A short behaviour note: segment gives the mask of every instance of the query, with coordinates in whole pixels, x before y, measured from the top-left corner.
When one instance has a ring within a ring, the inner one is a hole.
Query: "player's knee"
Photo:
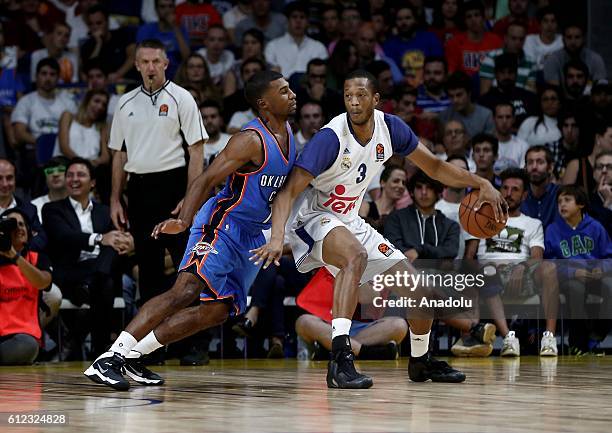
[[[406,320],[399,318],[394,318],[392,322],[391,331],[391,337],[395,342],[399,344],[403,340],[407,334],[409,329]]]
[[[367,266],[368,254],[364,247],[360,247],[352,254],[347,258],[346,264],[346,268],[359,272],[363,272]]]
[[[296,320],[295,328],[297,335],[304,338],[310,335],[309,329],[311,328],[311,324],[313,319],[313,315],[305,314],[301,316]]]
[[[178,308],[183,308],[189,305],[199,298],[200,293],[202,288],[200,284],[192,279],[187,279],[181,282],[177,281],[175,284],[171,292],[171,299],[173,303]]]

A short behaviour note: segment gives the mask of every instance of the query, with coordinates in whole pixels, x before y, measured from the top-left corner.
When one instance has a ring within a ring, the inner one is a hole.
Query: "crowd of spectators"
[[[429,258],[519,259],[526,262],[507,272],[516,280],[529,273],[539,285],[565,293],[577,315],[585,315],[583,301],[591,281],[602,281],[603,293],[611,288],[610,276],[596,266],[559,281],[546,266],[535,268],[527,259],[612,258],[609,246],[612,233],[612,88],[602,56],[587,46],[587,28],[562,0],[384,0],[289,2],[274,0],[201,1],[147,0],[128,2],[89,0],[3,0],[0,7],[0,213],[16,220],[24,235],[12,241],[15,254],[1,252],[2,268],[23,274],[20,290],[0,286],[0,362],[31,362],[35,357],[28,334],[47,352],[55,345],[52,334],[67,333],[72,357],[92,356],[103,350],[120,324],[112,323],[112,299],[123,294],[130,306],[137,294],[125,288],[138,277],[131,254],[135,242],[129,233],[117,230],[110,221],[111,155],[108,145],[113,115],[120,95],[142,84],[134,65],[136,44],[146,39],[160,39],[169,57],[166,77],[188,90],[198,105],[210,140],[204,145],[204,166],[208,166],[235,133],[256,116],[242,94],[244,83],[259,70],[272,69],[282,72],[297,96],[298,108],[292,123],[299,151],[330,119],[344,111],[343,80],[353,69],[364,68],[378,78],[379,110],[400,116],[436,155],[490,180],[515,205],[507,228],[490,241],[473,240],[458,226],[458,205],[468,191],[442,186],[395,157],[370,187],[359,214],[383,234],[413,262]],[[262,272],[253,289],[253,308],[233,328],[249,337],[264,322],[270,356],[285,356],[284,339],[292,330],[283,314],[282,297],[297,294],[309,279],[296,274],[293,260],[286,255],[279,270]],[[46,334],[20,320],[8,322],[5,313],[24,314],[45,324],[57,313],[58,289],[76,306],[90,304],[85,327],[79,315]],[[450,324],[462,332],[453,353],[490,354],[491,326],[476,319]],[[582,351],[591,350],[602,333],[596,325],[581,323],[572,344]],[[508,354],[521,352],[503,313],[494,320]],[[312,342],[321,329],[314,318],[304,318],[297,327],[305,341]],[[23,359],[8,356],[4,343],[14,341]],[[603,296],[602,315],[612,316],[610,295]],[[542,339],[555,337],[555,320],[551,320]],[[91,352],[83,352],[83,340],[91,332]],[[390,336],[406,335],[402,326],[389,328]],[[493,310],[499,292],[484,295]],[[543,305],[555,314],[557,306]]]

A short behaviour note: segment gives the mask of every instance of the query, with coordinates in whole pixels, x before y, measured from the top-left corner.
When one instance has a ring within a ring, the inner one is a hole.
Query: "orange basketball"
[[[476,212],[473,208],[478,199],[479,194],[479,190],[474,190],[464,197],[460,204],[459,213],[460,222],[465,231],[471,235],[482,239],[492,237],[500,232],[505,226],[505,222],[496,222],[493,207],[487,203],[483,204],[480,209]]]

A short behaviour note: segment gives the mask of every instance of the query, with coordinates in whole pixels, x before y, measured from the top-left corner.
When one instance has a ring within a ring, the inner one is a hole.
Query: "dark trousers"
[[[139,286],[142,303],[164,292],[168,287],[168,279],[164,273],[164,265],[165,249],[169,251],[176,269],[179,265],[183,255],[189,233],[187,231],[179,235],[161,235],[158,240],[152,239],[151,234],[155,225],[167,219],[172,217],[171,212],[184,196],[187,182],[187,171],[186,166],[172,170],[144,175],[130,174],[127,191],[128,199],[128,217],[130,225],[130,230],[134,238],[136,259],[139,270]]]
[[[114,295],[114,280],[113,270],[116,262],[117,254],[111,247],[103,247],[98,258],[87,260],[70,265],[55,265],[53,273],[54,281],[60,288],[64,297],[77,306],[86,303],[90,305],[90,311],[82,310],[85,319],[90,323],[86,327],[79,321],[83,318],[78,318],[76,323],[68,325],[71,340],[78,345],[82,344],[88,332],[91,328],[92,346],[93,354],[98,355],[104,352],[110,343],[110,338],[113,327],[112,318]]]
[[[6,336],[0,337],[0,365],[24,365],[32,364],[38,353],[39,349],[38,341],[32,336],[27,334],[14,334]]]

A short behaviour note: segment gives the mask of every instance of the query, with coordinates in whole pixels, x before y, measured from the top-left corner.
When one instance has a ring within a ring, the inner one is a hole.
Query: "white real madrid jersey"
[[[117,104],[111,128],[109,149],[120,150],[125,146],[127,157],[125,171],[133,173],[143,174],[170,170],[186,165],[185,154],[182,146],[184,140],[188,146],[208,138],[199,109],[192,95],[183,88],[170,81],[166,82],[157,92],[150,93],[141,86],[123,95]]]
[[[382,165],[394,153],[408,155],[418,146],[418,139],[409,126],[396,116],[374,110],[375,123],[373,135],[369,142],[363,146],[355,138],[347,112],[336,116],[315,135],[306,145],[295,165],[309,171],[315,178],[311,184],[313,188],[306,209],[302,208],[302,212],[315,211],[330,211],[345,223],[357,218],[360,205],[368,185],[381,170]]]

